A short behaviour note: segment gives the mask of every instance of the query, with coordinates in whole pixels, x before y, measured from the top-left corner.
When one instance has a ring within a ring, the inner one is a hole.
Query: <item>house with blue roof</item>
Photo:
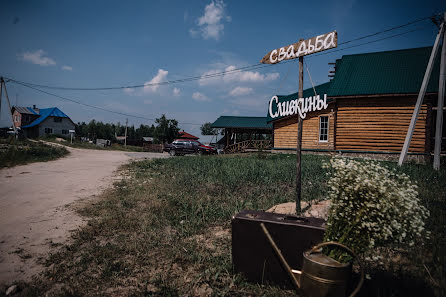
[[[59,108],[55,107],[40,109],[35,106],[31,107],[12,106],[12,110],[14,125],[22,130],[27,138],[35,138],[47,135],[55,134],[68,137],[69,133],[69,130],[75,130],[75,123],[63,112]]]

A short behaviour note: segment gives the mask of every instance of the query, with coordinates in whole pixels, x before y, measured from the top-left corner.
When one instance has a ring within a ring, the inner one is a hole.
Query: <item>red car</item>
[[[165,145],[163,150],[167,152],[172,156],[178,155],[193,154],[203,155],[204,154],[217,154],[217,149],[213,147],[204,145],[198,141],[194,140],[177,139],[170,144]]]

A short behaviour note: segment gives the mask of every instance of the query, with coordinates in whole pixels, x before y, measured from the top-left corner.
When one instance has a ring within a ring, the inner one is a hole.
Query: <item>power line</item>
[[[73,88],[39,85],[20,81],[10,78],[5,78],[9,81],[23,86],[46,94],[64,100],[76,103],[85,106],[105,111],[111,113],[136,118],[152,121],[156,120],[142,116],[128,114],[111,110],[101,107],[89,104],[73,99],[68,98],[39,89],[40,88],[46,88],[64,90],[88,90],[92,91],[120,89],[135,88],[150,86],[165,85],[196,80],[205,79],[246,71],[272,66],[269,64],[263,65],[265,64],[258,64],[252,65],[226,71],[210,74],[180,79],[172,81],[168,81],[157,83],[129,86],[102,88]],[[309,56],[312,57],[327,54],[365,45],[396,37],[422,29],[418,28],[412,30],[389,36],[382,38],[359,44],[339,49],[329,51]],[[404,27],[421,21],[431,17],[427,17],[413,21],[403,25],[398,26],[351,40],[341,43],[341,45],[356,41]],[[179,122],[180,124],[191,125],[202,125],[195,123],[187,123]],[[294,62],[294,60],[283,61],[282,65],[289,62]]]
[[[63,100],[68,101],[82,105],[88,107],[97,109],[111,113],[120,115],[130,117],[147,120],[155,122],[155,119],[149,118],[142,116],[134,115],[115,111],[111,110],[101,107],[85,103],[82,102],[74,99],[69,98],[55,94],[39,89],[33,86],[27,85],[27,84],[11,80],[11,81],[23,86],[37,91]],[[189,125],[200,125],[202,124],[192,123],[179,122],[180,124]]]
[[[378,35],[384,33],[389,32],[393,30],[399,29],[413,24],[426,20],[436,16],[437,14],[431,16],[418,19],[407,23],[402,25],[397,26],[374,33],[364,36],[360,37],[347,41],[340,43],[337,45],[342,45],[350,43],[356,41],[364,39]]]
[[[412,30],[411,30],[400,33],[393,35],[392,35],[378,39],[363,43],[356,45],[351,46],[343,48],[320,53],[309,56],[310,57],[314,57],[322,55],[330,54],[335,52],[342,51],[348,49],[365,45],[377,42],[388,39],[396,37],[410,33],[423,29],[421,28],[417,28]]]
[[[64,87],[43,85],[25,82],[16,80],[12,78],[8,78],[10,81],[20,83],[26,84],[30,86],[59,90],[65,90],[88,91],[111,90],[125,89],[129,89],[147,87],[155,86],[166,85],[197,80],[203,79],[207,79],[215,77],[247,71],[266,67],[271,66],[259,63],[258,64],[247,66],[225,71],[214,73],[197,76],[185,78],[175,80],[156,83],[148,83],[135,85],[112,87],[85,88]]]
[[[277,64],[263,64],[259,63],[230,70],[228,70],[214,73],[191,77],[183,78],[175,80],[156,83],[149,83],[125,86],[107,87],[84,88],[72,87],[66,87],[43,85],[20,81],[10,78],[7,79],[17,83],[26,84],[33,87],[60,90],[92,91],[109,90],[130,89],[173,84],[192,81],[217,77],[257,69],[273,66]],[[429,19],[438,15],[439,14],[433,14],[435,15],[414,20],[405,24],[400,25],[350,40],[338,44],[338,46],[346,44],[371,37],[405,27],[409,26],[422,21]],[[412,30],[373,41],[340,49],[332,50],[322,53],[310,56],[313,57],[347,49],[395,37],[412,32],[417,30]],[[281,62],[282,65],[293,60],[291,60]]]

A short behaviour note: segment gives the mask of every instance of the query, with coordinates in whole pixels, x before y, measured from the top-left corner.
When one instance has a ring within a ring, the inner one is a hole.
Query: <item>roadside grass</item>
[[[110,146],[104,147],[94,144],[86,142],[82,142],[78,140],[73,139],[73,143],[71,143],[69,139],[65,141],[60,141],[56,140],[56,136],[47,136],[40,139],[45,141],[52,142],[75,148],[87,149],[100,150],[116,150],[120,151],[137,152],[142,152],[144,151],[142,147],[128,145],[126,146],[115,143],[114,143]]]
[[[57,147],[46,145],[42,143],[38,143],[25,140],[16,140],[12,138],[10,139],[1,139],[0,142],[1,149],[0,150],[0,168],[7,167],[11,167],[25,164],[33,162],[40,162],[54,160],[69,154],[69,151],[62,147]]]
[[[190,157],[181,157],[134,162],[122,168],[123,178],[101,198],[79,210],[81,214],[90,218],[88,224],[73,235],[73,242],[50,256],[47,261],[47,268],[43,277],[26,287],[21,294],[39,296],[48,293],[56,295],[87,296],[113,295],[131,296],[295,296],[294,291],[269,286],[248,283],[241,276],[232,274],[230,221],[232,216],[243,209],[265,210],[277,204],[294,200],[295,171],[296,159],[293,155],[268,155],[246,154],[241,155]],[[427,165],[408,164],[399,169],[408,174],[419,184],[420,196],[432,213],[428,225],[432,233],[430,243],[403,252],[410,263],[405,262],[406,270],[393,267],[393,271],[404,277],[420,277],[436,289],[439,296],[445,293],[446,281],[445,204],[446,194],[442,183],[446,178],[446,169],[436,173]],[[321,164],[329,159],[325,156],[303,155],[303,198],[320,200],[325,198],[326,188],[326,171]],[[395,163],[385,162],[389,167],[395,167]],[[431,276],[426,273],[427,268]]]

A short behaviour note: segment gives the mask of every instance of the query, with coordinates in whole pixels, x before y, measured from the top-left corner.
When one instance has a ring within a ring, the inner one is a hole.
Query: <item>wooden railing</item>
[[[233,153],[244,152],[248,150],[255,150],[259,151],[267,149],[270,149],[272,146],[272,141],[270,140],[248,140],[240,142],[227,146],[224,150],[224,152],[228,154]]]

